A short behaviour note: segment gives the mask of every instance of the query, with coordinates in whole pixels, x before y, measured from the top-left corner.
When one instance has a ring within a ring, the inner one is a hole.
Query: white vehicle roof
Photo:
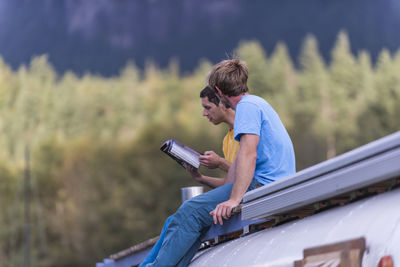
[[[227,242],[209,248],[199,252],[192,261],[189,267],[212,266],[227,266],[231,267],[254,266],[277,266],[281,267],[288,266],[294,266],[295,261],[303,259],[303,249],[331,244],[357,238],[364,237],[366,242],[367,248],[362,260],[362,266],[377,266],[380,258],[386,255],[391,255],[395,265],[400,264],[400,188],[339,207],[328,210],[305,218],[267,229]]]

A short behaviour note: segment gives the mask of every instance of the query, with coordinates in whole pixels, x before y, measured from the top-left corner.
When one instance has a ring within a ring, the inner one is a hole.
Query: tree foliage
[[[114,77],[108,78],[91,74],[78,76],[70,71],[59,77],[45,55],[33,58],[29,65],[13,70],[0,58],[0,144],[3,148],[0,152],[0,266],[21,266],[23,259],[23,177],[25,162],[24,152],[27,147],[31,150],[31,222],[32,262],[37,266],[88,266],[115,252],[157,235],[165,218],[175,211],[179,204],[181,187],[195,184],[184,170],[158,150],[164,139],[176,138],[200,151],[214,150],[221,154],[221,141],[227,127],[215,127],[202,117],[199,92],[205,85],[205,77],[213,64],[203,60],[193,73],[180,74],[178,61],[174,60],[163,70],[150,60],[142,71],[132,61]],[[317,40],[312,36],[307,36],[299,56],[299,65],[295,67],[284,44],[279,42],[269,56],[257,41],[242,42],[234,53],[247,62],[250,71],[249,86],[251,91],[267,99],[280,115],[293,140],[299,170],[396,131],[400,128],[400,51],[395,54],[383,49],[374,65],[367,51],[360,51],[354,57],[346,32],[341,32],[333,49],[330,62],[325,62],[319,53]],[[201,170],[216,175],[221,173]]]

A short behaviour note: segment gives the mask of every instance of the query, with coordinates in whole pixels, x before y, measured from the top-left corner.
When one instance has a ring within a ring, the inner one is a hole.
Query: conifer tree
[[[14,143],[13,133],[10,129],[10,123],[16,118],[13,115],[14,106],[17,98],[18,98],[18,89],[15,75],[11,69],[4,61],[0,55],[0,145],[4,148],[0,152],[0,157],[8,158],[14,150]]]
[[[375,127],[370,127],[369,132],[364,134],[369,134],[368,140],[377,138],[398,130],[399,125],[397,116],[400,97],[400,92],[399,88],[400,80],[399,72],[389,51],[384,48],[379,55],[377,62],[374,82],[375,96],[369,104],[369,110],[365,110],[367,114],[370,113],[370,119],[374,118],[376,123]]]
[[[277,111],[285,125],[287,127],[291,130],[293,123],[290,116],[295,112],[291,109],[296,105],[295,95],[296,93],[297,79],[293,64],[287,50],[286,46],[282,43],[278,43],[269,60],[268,65],[268,70],[266,74],[267,91],[272,93],[269,95],[260,95],[267,99]]]
[[[301,69],[299,75],[299,85],[297,90],[294,116],[293,121],[295,122],[292,137],[294,140],[296,152],[304,155],[301,158],[297,157],[298,165],[302,167],[311,165],[326,157],[326,150],[319,140],[324,139],[329,149],[330,135],[332,131],[332,126],[329,122],[320,118],[332,116],[330,106],[328,105],[324,106],[323,97],[328,98],[329,83],[324,61],[319,53],[317,41],[314,36],[308,35],[305,40],[301,51],[299,60]],[[320,110],[323,106],[324,111]]]
[[[357,118],[361,109],[359,99],[360,101],[360,89],[357,78],[357,62],[351,52],[349,40],[346,33],[342,31],[338,35],[337,40],[332,52],[332,57],[330,67],[331,90],[329,91],[330,97],[330,104],[333,111],[333,115],[331,118],[331,123],[334,124],[333,130],[331,138],[335,140],[331,147],[330,157],[335,156],[337,152],[332,150],[335,149],[342,153],[354,146],[354,136],[357,130]]]
[[[245,61],[248,67],[251,71],[249,73],[248,84],[250,92],[257,95],[262,95],[266,97],[269,97],[273,95],[273,89],[268,88],[268,84],[266,75],[268,71],[267,58],[266,53],[261,45],[258,41],[249,41],[240,43],[238,47],[235,51],[235,54],[241,59]]]

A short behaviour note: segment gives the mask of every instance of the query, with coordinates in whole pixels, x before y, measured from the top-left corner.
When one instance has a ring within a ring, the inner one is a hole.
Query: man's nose
[[[207,110],[204,109],[203,112],[203,116],[207,116],[208,114]]]

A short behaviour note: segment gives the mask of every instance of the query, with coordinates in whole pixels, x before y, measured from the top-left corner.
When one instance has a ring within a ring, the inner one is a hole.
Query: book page
[[[196,168],[199,168],[200,164],[199,157],[200,153],[174,140],[174,141],[171,148],[170,153],[175,155],[176,157],[180,158],[185,161],[189,164]]]

